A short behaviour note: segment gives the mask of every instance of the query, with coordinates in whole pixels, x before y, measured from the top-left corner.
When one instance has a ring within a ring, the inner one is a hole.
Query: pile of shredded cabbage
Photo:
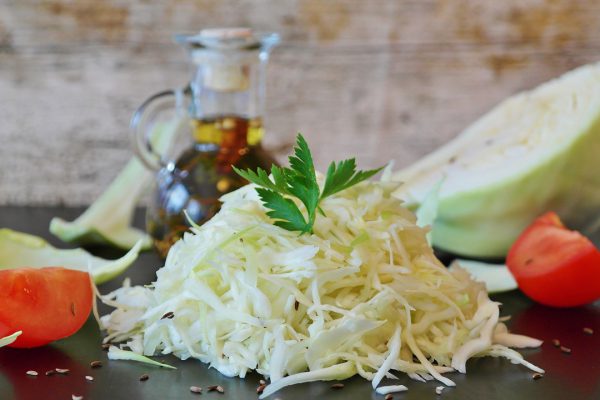
[[[462,269],[447,270],[435,257],[426,239],[427,230],[417,226],[415,216],[391,195],[398,184],[383,181],[362,183],[324,200],[312,234],[300,235],[273,225],[251,184],[223,197],[222,210],[206,224],[192,228],[170,251],[164,267],[158,270],[156,282],[147,287],[127,285],[104,297],[104,301],[117,308],[109,315],[102,317],[102,323],[109,333],[105,341],[122,342],[134,352],[146,355],[173,354],[182,359],[197,358],[228,376],[244,377],[249,371],[255,370],[271,380],[261,398],[289,385],[316,380],[344,379],[357,374],[371,381],[375,389],[384,378],[395,378],[394,371],[403,372],[417,380],[437,380],[449,386],[455,385],[444,373],[454,371],[465,372],[465,364],[470,357],[501,356],[543,373],[510,347],[538,347],[541,341],[509,333],[499,316],[499,304],[489,299],[483,284],[475,281]]]

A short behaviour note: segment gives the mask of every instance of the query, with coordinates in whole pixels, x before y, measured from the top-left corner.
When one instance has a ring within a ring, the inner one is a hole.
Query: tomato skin
[[[87,319],[92,308],[93,294],[91,279],[90,275],[86,272],[67,269],[60,267],[48,267],[44,268],[23,268],[0,270],[0,338],[21,330],[22,334],[9,346],[23,348],[37,347],[71,335],[80,329]]]
[[[509,251],[506,262],[520,289],[530,298],[542,304],[558,307],[568,307],[584,305],[600,298],[600,252],[591,241],[577,232],[566,228],[555,213],[549,212],[536,219],[518,238]]]

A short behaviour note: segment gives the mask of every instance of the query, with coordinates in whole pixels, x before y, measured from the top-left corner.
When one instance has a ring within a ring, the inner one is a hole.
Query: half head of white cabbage
[[[315,380],[343,379],[358,374],[371,381],[376,388],[384,377],[393,378],[393,371],[401,371],[418,380],[435,378],[447,385],[455,384],[442,373],[453,371],[465,372],[466,361],[473,356],[503,356],[541,372],[507,346],[539,346],[541,341],[509,334],[499,319],[498,304],[488,298],[484,285],[475,281],[462,269],[449,270],[437,260],[426,239],[427,230],[416,225],[415,216],[392,195],[398,184],[390,182],[364,182],[324,200],[312,234],[302,235],[274,226],[251,184],[223,197],[222,210],[202,227],[195,226],[170,250],[164,267],[158,270],[156,282],[148,287],[124,287],[106,296],[105,301],[117,308],[101,320],[108,332],[107,341],[124,341],[131,350],[144,355],[173,354],[183,359],[197,358],[228,376],[244,376],[253,369],[271,379],[262,397],[288,385]]]
[[[566,225],[589,235],[600,229],[600,130],[600,62],[577,68],[532,90],[517,94],[506,99],[472,124],[453,140],[409,166],[394,174],[395,179],[405,182],[396,195],[409,203],[422,204],[435,182],[445,180],[439,191],[437,215],[432,232],[433,244],[447,251],[471,257],[503,258],[520,233],[538,216],[549,211],[556,211]]]

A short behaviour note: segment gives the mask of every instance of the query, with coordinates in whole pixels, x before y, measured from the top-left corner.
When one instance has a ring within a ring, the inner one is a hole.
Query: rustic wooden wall
[[[332,158],[356,155],[363,166],[374,166],[394,157],[397,166],[405,165],[451,138],[476,117],[509,94],[534,85],[578,65],[600,59],[600,1],[596,0],[359,0],[337,1],[315,0],[190,0],[168,1],[130,0],[0,0],[0,204],[68,203],[79,204],[91,202],[130,157],[127,124],[134,109],[148,95],[160,89],[184,84],[188,71],[184,53],[170,40],[173,34],[217,26],[248,26],[280,32],[286,41],[273,54],[268,91],[268,144],[283,153],[297,131],[302,131],[314,146],[320,168]]]

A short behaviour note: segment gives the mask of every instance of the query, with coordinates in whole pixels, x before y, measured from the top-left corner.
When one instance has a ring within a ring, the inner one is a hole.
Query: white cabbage
[[[153,172],[146,167],[137,158],[133,157],[94,203],[73,221],[68,221],[55,217],[51,220],[49,230],[53,234],[65,242],[83,244],[96,244],[109,245],[127,250],[131,249],[135,244],[141,241],[144,250],[150,249],[152,245],[152,239],[144,231],[132,226],[135,209],[140,199],[148,190],[153,180]],[[168,123],[158,124],[154,128],[152,136],[154,149],[164,155],[169,149],[182,123],[181,119],[176,118]]]
[[[454,139],[411,165],[393,174],[394,178],[405,183],[395,195],[412,204],[423,204],[435,183],[443,179],[444,183],[439,190],[437,215],[432,232],[433,244],[446,251],[471,257],[488,258],[505,258],[509,248],[523,230],[538,216],[548,211],[556,211],[566,225],[590,235],[600,229],[600,156],[600,62],[575,69],[534,89],[509,97],[473,123]]]
[[[158,362],[134,352],[126,350],[120,349],[114,346],[110,346],[108,352],[108,359],[113,360],[125,360],[134,361],[165,368],[170,369],[177,369],[170,365]]]
[[[9,345],[16,341],[19,335],[20,336],[22,333],[22,331],[18,331],[10,335],[0,338],[0,347],[8,346]]]
[[[195,358],[209,364],[225,375],[243,377],[253,369],[269,378],[270,382],[261,397],[292,384],[317,380],[343,379],[358,374],[378,385],[384,377],[393,378],[393,371],[403,372],[418,380],[436,379],[447,385],[455,384],[442,373],[464,370],[468,358],[489,355],[506,357],[517,363],[525,363],[519,354],[496,342],[496,332],[504,344],[513,338],[499,320],[498,304],[489,299],[483,283],[476,282],[461,268],[447,269],[435,257],[426,239],[427,230],[416,225],[415,216],[392,195],[398,184],[390,182],[365,182],[324,200],[321,205],[324,213],[316,219],[314,234],[303,235],[274,226],[252,186],[246,186],[223,197],[223,207],[217,215],[201,227],[193,227],[169,252],[165,266],[157,271],[157,281],[148,287],[124,287],[106,296],[104,300],[118,309],[101,319],[108,332],[107,341],[124,342],[132,350],[148,356],[171,353],[182,359]]]
[[[517,289],[517,283],[505,264],[495,264],[472,260],[457,259],[450,265],[450,269],[458,266],[465,270],[476,280],[484,283],[489,294],[490,293],[499,293]]]
[[[94,256],[83,249],[57,249],[40,237],[8,229],[3,227],[0,231],[0,270],[24,267],[40,268],[50,266],[61,266],[67,268],[89,272],[96,284],[107,282],[123,272],[132,265],[137,258],[142,246],[142,241],[138,241],[127,253],[120,258],[113,260],[109,260]]]

